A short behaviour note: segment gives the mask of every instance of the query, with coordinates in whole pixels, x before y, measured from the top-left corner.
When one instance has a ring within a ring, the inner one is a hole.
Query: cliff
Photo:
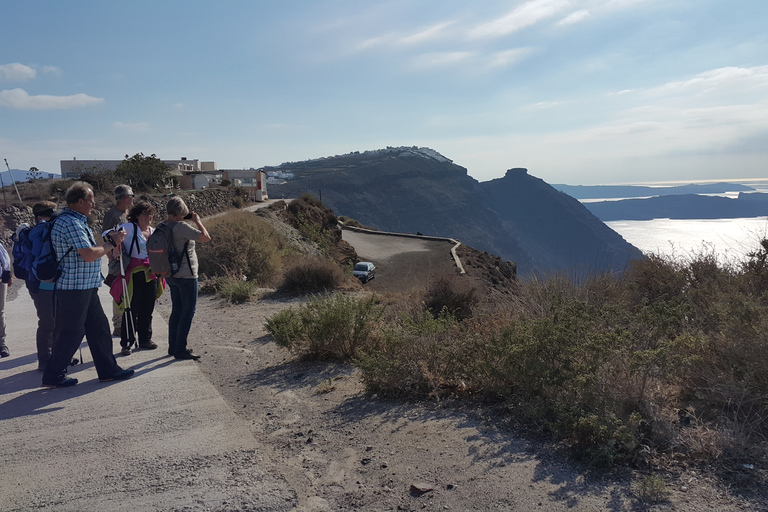
[[[543,272],[578,269],[602,270],[623,268],[629,259],[640,255],[639,251],[602,223],[576,200],[554,189],[540,179],[532,177],[523,169],[511,169],[504,178],[481,183],[469,176],[466,169],[428,148],[388,148],[384,150],[356,153],[301,162],[283,164],[276,169],[293,172],[297,178],[281,185],[269,185],[270,197],[297,197],[303,193],[310,193],[321,198],[324,204],[338,214],[353,218],[365,225],[388,231],[414,233],[455,238],[470,246],[515,262],[520,276]]]

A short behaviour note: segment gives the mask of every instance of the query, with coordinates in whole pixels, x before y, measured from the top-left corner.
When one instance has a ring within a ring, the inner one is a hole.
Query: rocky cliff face
[[[519,275],[560,270],[622,269],[630,258],[639,256],[639,252],[572,198],[557,191],[541,180],[530,176],[525,169],[511,169],[504,178],[482,183],[468,176],[466,169],[431,150],[412,148],[390,148],[374,152],[357,153],[303,162],[282,164],[278,169],[294,172],[296,179],[281,185],[270,185],[270,197],[297,197],[303,193],[320,196],[324,204],[338,214],[351,217],[365,225],[388,231],[404,232],[455,238],[470,246],[516,262]]]

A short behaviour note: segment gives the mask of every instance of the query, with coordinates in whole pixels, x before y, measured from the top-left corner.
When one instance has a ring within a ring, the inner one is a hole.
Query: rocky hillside
[[[280,185],[270,185],[270,197],[297,197],[303,193],[310,193],[321,198],[323,203],[340,215],[352,217],[365,225],[388,231],[417,233],[455,238],[470,246],[515,262],[520,276],[536,272],[609,269],[623,269],[629,259],[640,255],[639,251],[610,229],[579,203],[521,169],[509,170],[504,178],[481,183],[468,175],[467,170],[428,148],[406,148],[400,147],[283,164],[273,169],[293,172],[296,178]]]

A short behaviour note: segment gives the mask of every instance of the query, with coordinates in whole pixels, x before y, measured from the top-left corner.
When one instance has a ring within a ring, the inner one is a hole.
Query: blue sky
[[[58,172],[61,159],[118,159],[141,152],[167,159],[185,157],[217,162],[220,168],[248,168],[391,146],[429,146],[467,169],[480,182],[499,177],[509,168],[521,167],[550,183],[588,184],[768,177],[768,3],[764,0],[560,0],[501,1],[405,0],[143,1],[4,1],[0,69],[0,155],[14,168]]]

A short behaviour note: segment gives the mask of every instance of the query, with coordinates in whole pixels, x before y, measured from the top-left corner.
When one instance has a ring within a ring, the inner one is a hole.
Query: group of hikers
[[[132,188],[125,184],[114,188],[115,205],[105,213],[102,225],[102,243],[97,244],[87,219],[95,205],[94,192],[89,184],[78,180],[65,193],[66,206],[57,213],[53,202],[40,202],[33,206],[34,227],[20,226],[16,234],[17,243],[22,229],[26,229],[28,235],[39,226],[48,228],[49,243],[56,258],[57,270],[55,279],[44,279],[32,272],[24,272],[25,283],[35,306],[38,318],[36,338],[38,370],[42,372],[42,386],[48,388],[69,387],[78,383],[76,378],[67,377],[67,367],[78,362],[74,357],[85,336],[100,381],[125,380],[134,375],[134,369],[121,369],[113,352],[112,336],[120,337],[121,355],[129,356],[134,348],[152,350],[159,347],[152,339],[152,318],[156,300],[169,286],[173,308],[169,319],[168,355],[185,360],[195,360],[201,357],[186,345],[196,307],[198,291],[198,264],[195,243],[211,241],[209,234],[197,213],[191,212],[179,196],[170,197],[166,205],[167,219],[158,226],[175,258],[170,261],[171,271],[153,272],[148,244],[156,228],[151,226],[156,212],[150,203],[134,199]],[[0,287],[0,357],[11,355],[6,343],[4,304],[8,286],[13,282],[11,258],[0,244],[0,265],[3,269]],[[101,261],[106,256],[109,260],[107,281],[113,299],[112,330],[97,293],[104,280]],[[29,247],[45,242],[30,235]],[[168,259],[168,254],[156,249],[155,262],[159,256]]]

